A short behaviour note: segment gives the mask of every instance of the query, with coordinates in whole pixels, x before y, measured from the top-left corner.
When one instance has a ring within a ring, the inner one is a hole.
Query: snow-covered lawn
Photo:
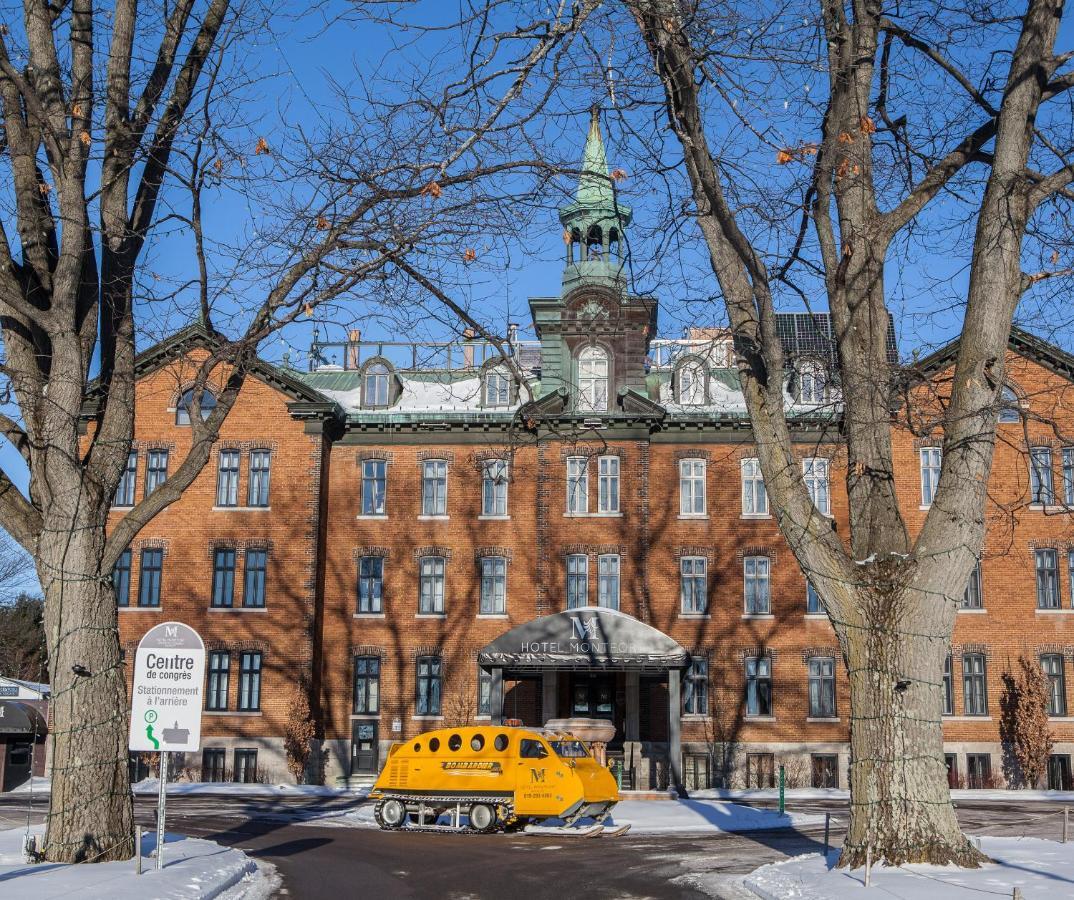
[[[1046,801],[1074,803],[1074,791],[1028,790],[1014,790],[992,789],[987,790],[955,789],[950,792],[952,800],[1009,801]],[[740,789],[736,790],[711,789],[690,791],[691,799],[759,800],[778,800],[778,789]],[[835,800],[849,800],[849,791],[840,789],[790,788],[785,790],[786,801]]]
[[[41,793],[46,794],[50,792],[51,788],[51,779],[38,776],[34,776],[7,793],[17,794]]]
[[[759,868],[744,878],[744,885],[765,900],[833,900],[837,898],[869,898],[874,896],[886,900],[983,900],[988,897],[1010,898],[1017,886],[1026,900],[1074,897],[1074,853],[1071,846],[1036,838],[981,837],[981,849],[996,862],[976,870],[920,865],[892,868],[877,866],[872,869],[870,889],[864,887],[864,869],[846,870],[833,868],[838,858],[838,851],[833,850],[825,861],[821,854],[809,854]]]
[[[781,816],[774,810],[756,809],[729,802],[684,800],[672,801],[649,801],[629,800],[618,803],[605,823],[609,826],[630,823],[630,833],[658,834],[740,832],[770,829],[797,828],[822,825],[825,818],[821,815],[791,813]],[[373,803],[366,803],[356,809],[343,812],[329,812],[326,817],[307,820],[306,824],[331,824],[356,827],[377,827],[373,817]],[[560,821],[552,819],[544,824],[558,825]],[[578,825],[591,823],[589,819],[582,819]]]
[[[56,898],[91,900],[207,900],[214,897],[229,900],[263,900],[272,896],[280,885],[273,867],[256,863],[239,850],[224,847],[211,841],[170,834],[166,836],[164,867],[159,873],[153,868],[155,860],[143,858],[143,875],[136,875],[135,861],[77,865],[65,865],[48,863],[25,864],[22,851],[25,831],[20,828],[0,831],[0,895],[6,900],[50,900]],[[143,836],[142,855],[147,858],[155,846],[155,834]],[[44,825],[31,827],[40,844]]]
[[[209,783],[195,782],[168,782],[167,795],[223,795],[235,797],[278,799],[310,797],[336,797],[363,796],[368,793],[369,788],[352,789],[316,785],[270,784],[243,784],[228,782]],[[159,791],[159,779],[147,779],[132,785],[133,792],[139,795],[157,795]]]

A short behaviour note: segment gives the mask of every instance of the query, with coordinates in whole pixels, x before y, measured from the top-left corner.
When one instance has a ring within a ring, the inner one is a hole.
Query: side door
[[[377,774],[379,761],[378,723],[374,721],[353,721],[352,745],[351,774]]]

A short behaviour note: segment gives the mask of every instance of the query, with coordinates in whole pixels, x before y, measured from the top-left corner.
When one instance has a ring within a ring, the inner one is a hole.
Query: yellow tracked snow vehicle
[[[498,830],[523,828],[530,833],[573,834],[583,836],[625,832],[625,827],[607,828],[602,824],[619,799],[617,783],[612,774],[595,759],[583,742],[569,734],[509,726],[483,726],[441,729],[424,733],[406,742],[394,744],[370,795],[377,802],[373,813],[380,828],[485,833]],[[551,817],[563,820],[562,827],[540,826],[536,823]],[[581,819],[593,819],[592,826],[574,827]]]

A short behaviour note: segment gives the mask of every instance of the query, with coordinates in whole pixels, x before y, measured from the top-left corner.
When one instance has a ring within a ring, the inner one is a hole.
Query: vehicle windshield
[[[583,743],[577,740],[560,740],[558,741],[550,741],[551,746],[555,753],[562,758],[584,758],[589,755]]]

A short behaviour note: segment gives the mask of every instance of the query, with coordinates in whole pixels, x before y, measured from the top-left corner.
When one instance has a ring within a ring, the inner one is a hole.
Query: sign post
[[[204,680],[205,654],[204,644],[197,632],[182,623],[168,622],[152,628],[139,642],[135,660],[129,739],[129,750],[160,753],[160,788],[158,798],[156,868],[163,869],[166,789],[170,751],[195,751],[199,749]]]

